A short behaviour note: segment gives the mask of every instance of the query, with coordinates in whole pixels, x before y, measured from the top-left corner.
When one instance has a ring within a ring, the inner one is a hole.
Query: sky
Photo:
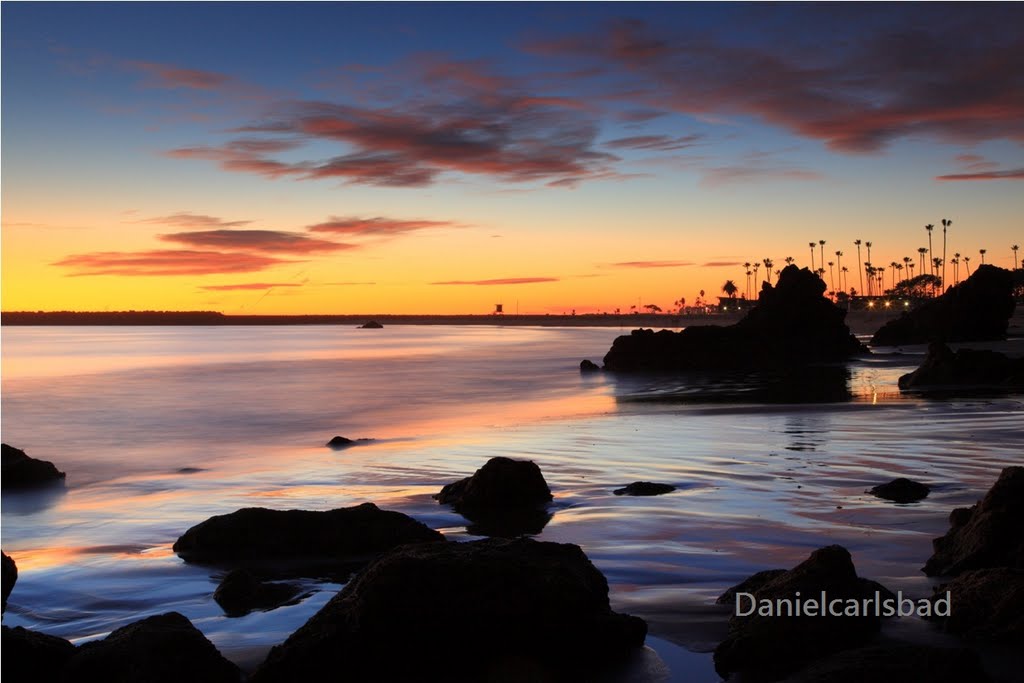
[[[747,290],[744,262],[811,265],[809,243],[825,239],[824,260],[849,267],[846,284],[859,290],[856,240],[872,243],[874,265],[917,259],[931,223],[934,255],[942,257],[942,219],[948,219],[947,261],[957,254],[1011,268],[1024,228],[1024,4],[797,4],[153,3],[2,3],[0,198],[2,249],[0,304],[3,310],[215,310],[230,314],[379,313],[486,314],[501,302],[508,313],[612,312],[719,296],[726,279]]]

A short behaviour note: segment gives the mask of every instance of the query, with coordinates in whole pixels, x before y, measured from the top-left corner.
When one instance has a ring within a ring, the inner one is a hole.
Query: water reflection
[[[3,515],[29,515],[45,511],[59,504],[66,494],[67,490],[63,482],[59,482],[52,485],[27,491],[4,491],[0,503]]]

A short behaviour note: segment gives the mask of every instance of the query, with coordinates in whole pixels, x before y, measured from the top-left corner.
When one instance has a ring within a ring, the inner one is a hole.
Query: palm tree
[[[760,291],[760,288],[758,280],[758,271],[760,266],[760,262],[753,262],[754,280],[754,289],[758,291],[753,292],[755,294]]]
[[[867,251],[867,261],[871,263],[871,254],[872,242],[865,242],[865,246]]]
[[[835,263],[829,260],[828,264],[830,273],[831,288],[833,293],[836,291],[835,282],[835,274],[834,267]]]
[[[871,262],[864,262],[864,272],[868,279],[867,296],[873,296],[873,268]]]
[[[907,266],[909,274],[909,279],[913,279],[913,270],[915,266],[915,265],[912,261],[908,263],[907,262]]]
[[[841,266],[841,257],[843,256],[843,252],[838,249],[835,253],[837,260],[837,269],[842,273]],[[840,289],[842,289],[842,284],[840,281]],[[841,276],[840,279],[841,281]]]
[[[814,248],[817,244],[814,242],[810,242],[809,245],[810,249],[811,261],[811,271],[815,273],[814,254]]]
[[[771,280],[772,268],[774,266],[774,262],[769,258],[764,258],[763,262],[766,268],[766,272],[768,279],[768,283],[771,284]]]
[[[893,287],[894,289],[896,285],[896,278],[895,280],[897,263],[896,261],[892,261],[890,265],[891,268]]]
[[[952,221],[947,219],[942,219],[941,222],[943,226],[943,253],[942,258],[943,262],[942,269],[942,286],[946,287],[945,268],[946,254],[947,232],[947,228],[952,225]]]
[[[787,265],[791,265],[794,263],[795,259],[791,256],[787,256],[784,260]]]
[[[942,259],[938,257],[933,257],[932,261],[933,267],[933,274],[935,275],[936,281],[933,285],[933,296],[934,296],[938,288],[943,286],[944,283],[938,281],[938,275],[939,270],[942,265]]]
[[[927,247],[921,247],[917,250],[919,255],[920,261],[920,265],[922,274],[924,275],[925,265],[924,259],[927,252]]]
[[[969,269],[970,256],[965,255],[963,258],[964,260],[966,272],[968,279],[970,276],[970,267]]]
[[[959,284],[959,265],[961,261],[961,255],[959,252],[955,252],[952,262],[954,265],[954,276],[955,284]]]
[[[824,246],[827,242],[824,240],[819,240],[819,244],[821,249],[820,267],[823,271],[825,262],[824,257]]]
[[[734,282],[730,279],[725,282],[722,288],[722,290],[730,299],[734,299],[738,289]]]
[[[986,263],[984,258],[986,253],[987,253],[987,249],[979,249],[979,252],[981,256],[981,262],[982,264]]]
[[[751,262],[746,262],[743,264],[745,269],[747,278],[746,283],[746,298],[750,298],[750,280],[751,270],[750,272]]]
[[[926,224],[925,228],[928,234],[929,244],[928,249],[928,253],[931,258],[932,254],[932,232],[934,228],[934,224]],[[933,266],[933,275],[935,274],[934,269],[934,261],[932,262]]]
[[[859,239],[853,241],[857,248],[857,258],[858,262],[861,262],[861,252],[860,247],[863,242]],[[859,275],[860,289],[862,296],[864,291],[863,288],[863,274],[859,271]]]
[[[1018,265],[1017,253],[1019,249],[1019,245],[1015,244],[1010,248],[1013,252],[1014,262],[1014,270],[1018,269]]]

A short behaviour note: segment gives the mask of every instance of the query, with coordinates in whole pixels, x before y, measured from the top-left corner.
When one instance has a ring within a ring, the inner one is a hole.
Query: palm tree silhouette
[[[774,262],[769,258],[764,258],[763,262],[766,268],[766,272],[768,279],[768,283],[771,284],[771,280],[772,268],[774,266]]]
[[[924,259],[927,252],[927,247],[921,247],[917,249],[920,259],[920,265],[922,273],[924,275],[925,268],[925,264]]]
[[[892,261],[890,265],[891,269],[892,277],[892,287],[895,288],[896,284],[896,278],[895,280],[897,261]]]
[[[858,262],[861,262],[861,254],[860,247],[863,242],[859,239],[853,241],[857,248],[857,258]],[[858,275],[859,273],[860,290],[863,295],[863,275],[859,270]]]
[[[819,243],[821,250],[820,268],[823,270],[825,265],[824,252],[824,246],[826,243],[826,241],[822,239],[823,240],[819,240]]]
[[[830,274],[831,287],[833,294],[836,290],[835,283],[835,279],[834,262],[830,261],[828,263]]]
[[[817,244],[814,242],[810,242],[809,245],[810,249],[811,261],[811,268],[812,272],[815,272],[814,252],[814,248]]]
[[[784,260],[787,265],[791,265],[794,263],[795,259],[791,256],[787,256]]]
[[[864,272],[868,279],[867,296],[873,296],[873,268],[871,262],[864,262]]]
[[[933,282],[933,296],[937,293],[937,289],[942,287],[943,283],[939,279],[938,273],[940,268],[943,264],[942,263],[942,259],[938,257],[933,257],[932,261],[933,267],[933,272],[935,279]]]
[[[952,225],[952,221],[947,219],[942,219],[941,222],[943,226],[943,244],[942,267],[942,285],[945,289],[946,284],[945,269],[946,254],[947,234],[947,228]]]
[[[958,251],[954,255],[954,259],[951,261],[954,265],[954,276],[955,284],[959,284],[959,265],[961,261],[961,255]]]
[[[970,260],[970,256],[965,255],[963,258],[965,265],[966,272],[968,279],[970,276],[970,270],[969,266]]]
[[[865,245],[867,252],[867,258],[868,262],[871,262],[871,254],[872,242],[868,241]]]
[[[915,266],[915,265],[912,261],[906,264],[909,272],[909,279],[913,279],[913,270]]]
[[[731,279],[725,282],[722,288],[722,290],[730,299],[734,299],[738,288]]]
[[[745,293],[746,298],[750,298],[750,288],[751,262],[746,262],[743,264],[746,272],[746,286]]]
[[[844,266],[840,268],[840,289],[845,292],[848,285],[848,276],[846,275],[848,272],[848,267]]]
[[[928,234],[929,243],[928,250],[929,257],[933,256],[932,255],[932,232],[934,228],[934,224],[926,224],[925,228]],[[934,268],[934,260],[933,263],[933,270],[932,274],[935,275]]]
[[[1018,265],[1017,253],[1019,249],[1019,245],[1015,244],[1010,248],[1013,252],[1014,262],[1014,270],[1018,269]]]
[[[981,256],[981,263],[984,264],[985,262],[985,254],[987,253],[987,249],[979,249],[979,252]]]

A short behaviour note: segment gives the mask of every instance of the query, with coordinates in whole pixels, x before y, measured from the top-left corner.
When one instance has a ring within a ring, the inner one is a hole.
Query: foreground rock
[[[898,478],[890,482],[873,487],[869,492],[877,497],[903,504],[919,501],[927,497],[931,489],[927,485],[905,478]]]
[[[116,630],[102,640],[82,645],[64,668],[64,680],[120,682],[146,681],[150,683],[179,683],[183,681],[211,683],[236,683],[242,679],[237,667],[222,656],[213,644],[182,615],[176,611],[147,618]]]
[[[931,683],[962,683],[966,681],[985,683],[990,680],[982,666],[979,657],[972,651],[962,648],[944,648],[900,643],[867,647],[843,651],[811,664],[797,673],[784,679],[785,683],[855,683],[901,681],[927,681]]]
[[[997,340],[1005,338],[1009,322],[1015,307],[1013,295],[1013,279],[1010,271],[990,265],[980,265],[967,280],[949,289],[941,296],[926,303],[894,320],[888,321],[871,339],[871,345],[900,345],[929,343],[933,341],[954,342]]]
[[[944,599],[948,590],[950,603],[953,607],[948,617],[936,617],[946,632],[985,642],[1024,643],[1024,572],[1006,568],[967,570],[949,583],[939,587],[933,600]]]
[[[858,577],[849,552],[841,546],[831,545],[814,551],[809,558],[792,570],[760,572],[722,596],[720,602],[731,599],[735,611],[729,622],[729,635],[714,651],[715,670],[725,679],[733,672],[751,671],[774,679],[796,670],[807,662],[841,650],[862,646],[880,629],[880,618],[871,613],[867,616],[788,616],[783,612],[767,616],[755,611],[749,616],[737,616],[737,608],[746,613],[752,604],[761,605],[763,600],[795,599],[797,591],[805,598],[813,598],[825,591],[830,602],[836,599],[861,601],[875,598],[876,591],[884,598],[893,594],[879,584]],[[739,593],[750,593],[754,598],[744,597]]]
[[[321,610],[281,645],[274,648],[251,680],[259,682],[321,680],[326,672],[342,672],[350,680],[530,680],[587,679],[587,670],[600,671],[604,665],[643,646],[647,626],[641,619],[611,612],[606,580],[576,545],[537,542],[530,539],[487,539],[468,543],[425,544],[398,548],[370,564]]]
[[[617,489],[612,492],[616,495],[645,496],[653,496],[665,494],[676,490],[674,486],[667,484],[638,481],[627,485],[623,488]]]
[[[5,612],[8,598],[17,580],[18,574],[16,564],[12,558],[4,553],[0,552],[1,557],[0,560],[0,586],[2,586],[2,609],[0,609],[0,613]]]
[[[950,515],[951,528],[944,536],[933,540],[934,553],[922,570],[929,576],[947,575],[954,576],[971,569],[1005,567],[1024,570],[1024,467],[1014,466],[1004,469],[995,483],[982,500],[970,508],[956,508]]]
[[[254,610],[269,610],[289,603],[297,598],[301,592],[301,588],[293,584],[262,581],[245,569],[236,569],[228,573],[218,586],[213,596],[215,601],[221,606],[227,616],[234,617],[244,616]]]
[[[619,336],[604,359],[605,369],[622,371],[645,370],[768,369],[844,360],[867,351],[850,332],[844,321],[846,313],[823,296],[827,285],[808,270],[791,265],[783,270],[775,287],[765,282],[757,305],[739,322],[730,326],[693,326],[678,332],[667,331],[635,330],[628,336]]]
[[[173,550],[187,561],[226,564],[237,567],[263,564],[270,561],[280,568],[292,567],[299,571],[305,566],[366,560],[379,553],[405,543],[423,543],[445,541],[442,534],[401,513],[381,510],[370,502],[358,506],[324,511],[286,510],[282,511],[260,508],[245,508],[229,514],[212,517],[186,531],[174,544]]]
[[[52,462],[37,459],[30,457],[23,451],[5,443],[0,446],[0,466],[2,470],[0,474],[0,481],[4,490],[27,489],[43,486],[63,481],[66,474],[58,470]]]
[[[0,646],[3,662],[2,671],[4,680],[13,681],[53,681],[60,680],[60,676],[66,664],[76,652],[76,647],[67,640],[19,627],[11,628],[3,625]]]
[[[441,504],[451,504],[454,510],[474,523],[469,532],[484,535],[513,537],[518,535],[539,533],[550,518],[545,506],[553,499],[550,490],[538,466],[532,461],[520,461],[502,457],[496,457],[491,459],[471,476],[445,486],[433,497]]]
[[[954,352],[941,342],[933,342],[929,347],[927,355],[921,366],[914,371],[899,378],[898,382],[900,390],[921,391],[944,391],[962,389],[1024,390],[1024,358],[1010,358],[1004,354],[988,350],[960,349]]]

